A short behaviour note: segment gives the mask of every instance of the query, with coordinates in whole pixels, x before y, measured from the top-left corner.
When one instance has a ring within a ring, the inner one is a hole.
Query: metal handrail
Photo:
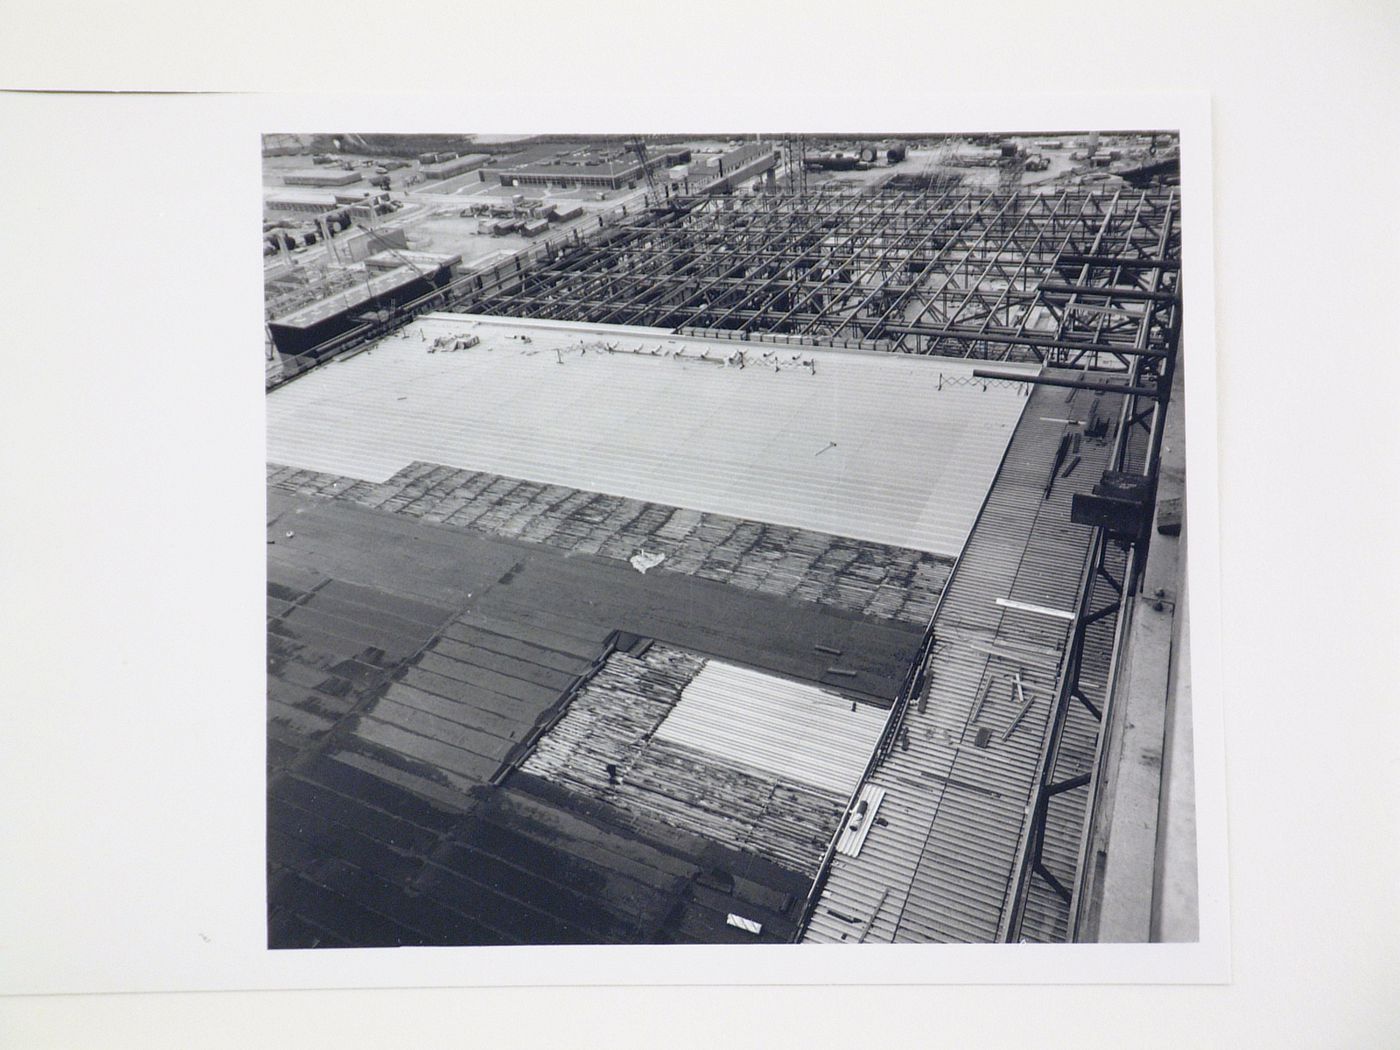
[[[798,940],[805,931],[829,875],[838,839],[858,802],[860,792],[878,767],[890,753],[901,729],[911,700],[922,690],[926,681],[928,665],[936,646],[935,625],[947,595],[951,591],[961,569],[966,546],[966,541],[955,560],[928,620],[917,657],[909,669],[892,705],[885,727],[848,801],[823,857],[794,929],[793,940]],[[995,485],[995,480],[983,494],[969,537],[985,512]],[[992,478],[999,476],[1010,453],[1012,441],[1007,441]]]
[[[1089,611],[1098,574],[1103,573],[1108,541],[1103,529],[1096,528],[1080,584],[1076,613],[1062,662],[1051,715],[1053,721],[1039,760],[1025,828],[1013,867],[1009,907],[1004,910],[997,937],[1001,942],[1019,939],[1028,898],[1031,874],[1038,872],[1067,899],[1070,909],[1068,933],[1071,940],[1076,937],[1089,830],[1098,804],[1117,675],[1131,600],[1145,556],[1146,540],[1134,544],[1127,554],[1118,600],[1094,615]],[[1057,784],[1051,784],[1067,713],[1079,690],[1079,674],[1088,615],[1096,619],[1111,612],[1115,614],[1115,627],[1094,761],[1088,774]],[[1071,891],[1058,884],[1041,864],[1049,802],[1054,795],[1077,786],[1091,786]],[[1155,390],[1151,426],[1141,471],[1155,483],[1166,403],[1169,398],[1179,349],[1179,294],[1159,300],[1169,304],[1174,316],[1166,334],[1163,358],[1166,363]],[[1125,466],[1136,421],[1137,395],[1131,394],[1123,399],[1113,453],[1109,461],[1119,471]],[[1137,341],[1139,350],[1147,346],[1152,321],[1150,313],[1144,318]],[[1135,357],[1129,376],[1130,387],[1138,384],[1146,359]],[[1151,293],[1158,294],[1164,271],[1158,268],[1150,278]],[[1170,237],[1171,217],[1162,226],[1162,240]]]
[[[924,682],[926,667],[935,643],[933,627],[935,617],[931,616],[919,649],[893,702],[882,733],[843,810],[842,815],[819,863],[816,875],[798,916],[793,935],[794,942],[800,938],[810,920],[827,878],[838,841],[859,800],[859,796],[873,772],[892,750],[904,712],[912,698],[917,695]],[[943,593],[948,589],[946,584]]]

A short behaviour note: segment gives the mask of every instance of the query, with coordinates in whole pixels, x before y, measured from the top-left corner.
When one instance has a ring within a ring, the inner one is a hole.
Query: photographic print
[[[1025,132],[515,135],[269,132],[262,137],[267,496],[267,945],[274,949],[402,946],[1190,942],[1198,938],[1186,565],[1180,142],[1175,129],[1080,129]]]

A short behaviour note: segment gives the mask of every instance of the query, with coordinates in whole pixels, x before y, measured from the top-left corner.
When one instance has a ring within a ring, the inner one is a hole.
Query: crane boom
[[[650,165],[649,166],[645,145],[639,135],[628,144],[630,148],[639,161],[648,189],[648,203],[653,205],[660,206],[663,200],[663,195],[659,190]]]

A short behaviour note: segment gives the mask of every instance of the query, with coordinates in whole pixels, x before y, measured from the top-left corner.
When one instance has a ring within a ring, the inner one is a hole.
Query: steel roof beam
[[[1133,287],[1115,286],[1098,286],[1086,284],[1065,284],[1048,282],[1041,285],[1039,290],[1043,293],[1055,294],[1099,296],[1133,301],[1180,302],[1180,296],[1173,292],[1149,291]]]

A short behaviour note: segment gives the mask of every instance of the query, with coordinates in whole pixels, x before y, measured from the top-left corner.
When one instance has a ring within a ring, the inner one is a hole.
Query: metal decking
[[[1077,467],[1066,477],[1062,466],[1047,498],[1046,487],[1062,435],[1075,431],[1064,420],[1086,418],[1092,394],[1036,388],[933,621],[935,642],[922,695],[905,710],[895,744],[867,781],[886,792],[879,814],[857,858],[836,854],[803,938],[811,942],[989,942],[997,939],[1070,623],[1062,618],[1000,605],[998,599],[1072,612],[1093,530],[1069,523],[1072,494],[1091,490],[1110,459],[1113,433],[1100,443],[1080,436]],[[1026,939],[1062,930],[1068,906],[1043,888],[1034,895]],[[1060,753],[1059,770],[1092,763],[1095,734],[1075,722]],[[1072,856],[1077,833],[1072,806],[1056,814],[1053,848],[1044,857],[1051,867]],[[1099,415],[1115,413],[1120,398],[1104,396]]]
[[[655,738],[684,745],[787,779],[846,795],[859,783],[866,757],[878,741],[885,713],[878,708],[854,702],[835,693],[814,686],[711,660],[695,676],[665,719],[656,727]]]
[[[1025,384],[973,381],[969,362],[840,351],[741,346],[722,340],[679,337],[644,329],[433,314],[357,356],[322,367],[273,392],[267,401],[269,461],[380,483],[417,460],[952,556],[960,549],[1025,401]],[[456,352],[433,352],[435,338],[471,333],[481,343]]]

